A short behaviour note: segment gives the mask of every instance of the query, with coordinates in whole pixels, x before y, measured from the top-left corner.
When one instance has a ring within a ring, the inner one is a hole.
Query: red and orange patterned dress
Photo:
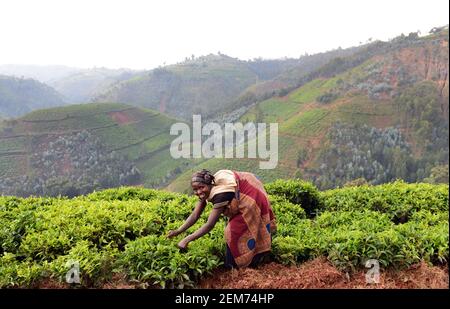
[[[276,224],[274,214],[269,201],[268,196],[261,182],[251,173],[226,170],[221,170],[214,174],[215,179],[215,183],[208,198],[213,204],[215,208],[225,207],[224,213],[229,219],[228,223],[225,229],[225,237],[227,244],[227,253],[232,256],[232,266],[243,267],[249,266],[255,262],[254,258],[271,250],[271,235],[276,229]]]

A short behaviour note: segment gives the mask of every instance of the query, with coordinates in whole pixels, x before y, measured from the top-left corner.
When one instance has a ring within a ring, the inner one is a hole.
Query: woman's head
[[[214,184],[214,176],[207,170],[203,169],[202,171],[197,172],[193,174],[191,181],[191,185],[195,195],[196,195],[200,198],[199,199],[203,200],[207,199],[210,193],[211,189]]]

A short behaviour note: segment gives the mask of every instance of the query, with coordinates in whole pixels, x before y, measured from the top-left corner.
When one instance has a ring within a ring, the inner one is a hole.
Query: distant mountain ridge
[[[13,76],[19,78],[31,78],[39,81],[43,83],[47,83],[53,80],[56,80],[77,72],[82,69],[60,65],[27,65],[7,64],[4,65],[0,65],[0,75],[4,75]]]
[[[58,79],[49,80],[48,84],[60,93],[65,96],[70,103],[84,103],[89,102],[97,95],[109,87],[114,84],[133,77],[139,72],[127,69],[116,69],[95,68],[91,69],[80,70]]]
[[[17,78],[34,79],[50,86],[63,95],[66,101],[70,103],[85,103],[90,102],[93,97],[100,93],[113,84],[131,78],[140,71],[130,70],[132,69],[112,69],[97,67],[88,69],[76,68],[58,65],[0,65],[0,75],[12,76]]]
[[[298,59],[277,59],[273,60],[257,59],[249,61],[244,61],[221,54],[188,59],[181,63],[158,68],[119,83],[112,86],[103,93],[94,98],[93,102],[121,102],[138,106],[148,107],[185,119],[191,118],[193,114],[199,114],[208,118],[227,113],[241,106],[250,104],[271,96],[279,90],[294,85],[292,81],[287,81],[290,74],[301,71],[305,74],[318,68],[337,56],[349,55],[355,53],[359,48],[339,49],[315,55],[302,57]],[[259,93],[261,88],[264,88],[263,94]]]
[[[250,85],[259,80],[258,72],[243,61],[223,55],[210,55],[202,57],[191,59],[179,64],[167,66],[155,69],[129,80],[116,84],[104,93],[94,98],[94,102],[126,102],[133,105],[151,108],[180,118],[189,119],[194,114],[200,114],[207,116],[215,114]],[[269,73],[260,71],[261,76]],[[275,66],[277,73],[281,66]]]
[[[296,84],[294,76],[307,73],[319,67],[334,57],[348,55],[353,53],[359,48],[350,48],[344,50],[340,49],[309,56],[304,56],[299,59],[256,59],[249,61],[244,61],[221,54],[216,55],[212,54],[196,58],[187,58],[183,63],[161,67],[148,71],[134,71],[126,69],[119,69],[115,70],[103,68],[79,69],[62,66],[30,66],[6,65],[0,66],[0,75],[3,71],[15,76],[31,77],[46,83],[64,96],[66,102],[71,103],[103,102],[118,102],[155,109],[180,118],[189,119],[193,113],[201,114],[205,117],[215,117],[228,114],[234,109],[260,101],[270,96]]]
[[[32,79],[27,79],[8,76],[0,75],[0,115],[7,117],[18,117],[34,110],[65,105],[67,103],[63,96],[48,85],[42,83]]]

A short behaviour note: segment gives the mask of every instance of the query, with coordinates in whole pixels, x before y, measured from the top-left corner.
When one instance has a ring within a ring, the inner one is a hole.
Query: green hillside
[[[221,54],[190,58],[179,64],[161,67],[116,84],[94,98],[95,102],[121,102],[134,105],[152,108],[180,118],[189,119],[192,114],[201,114],[205,117],[213,117],[230,113],[240,108],[265,99],[279,93],[283,93],[298,86],[310,74],[336,57],[352,56],[364,47],[354,47],[346,49],[338,49],[313,55],[305,55],[297,59],[255,59],[248,61],[243,61]]]
[[[110,101],[121,102],[151,108],[162,112],[166,112],[177,117],[188,119],[194,114],[211,115],[235,97],[249,85],[255,82],[256,76],[243,62],[232,58],[221,56],[211,56],[185,62],[181,64],[169,66],[153,70],[148,73],[114,86],[106,93],[95,98],[96,102]]]
[[[32,79],[17,78],[15,77],[0,75],[0,115],[3,115],[7,117],[17,117],[38,109],[46,108],[64,105],[66,104],[65,100],[61,94],[60,94],[52,88],[42,83]]]
[[[256,159],[211,159],[186,172],[168,186],[170,190],[181,191],[188,190],[189,176],[195,169],[206,168],[214,171],[223,168],[253,171],[265,181],[271,181],[277,178],[303,177],[310,180],[323,189],[335,187],[357,179],[377,184],[400,178],[411,182],[429,179],[433,169],[448,166],[448,99],[448,30],[421,38],[413,34],[396,38],[388,44],[382,43],[376,50],[380,53],[374,53],[374,49],[367,50],[368,54],[356,54],[346,58],[336,58],[309,76],[318,76],[283,96],[274,96],[253,106],[239,119],[244,123],[249,121],[264,122],[277,122],[279,126],[279,163],[275,170],[260,170]]]
[[[83,104],[36,111],[21,118],[4,121],[0,134],[0,193],[26,196],[30,194],[47,195],[56,195],[60,194],[72,196],[90,192],[96,189],[105,188],[128,184],[142,185],[152,187],[164,183],[174,175],[180,172],[190,163],[182,160],[175,160],[170,157],[169,147],[173,137],[169,135],[171,125],[175,120],[157,112],[121,104]]]
[[[262,80],[255,84],[248,87],[230,106],[225,109],[229,111],[239,107],[251,105],[255,102],[261,102],[276,95],[283,96],[294,89],[317,77],[317,70],[327,64],[334,59],[354,56],[354,58],[360,58],[360,55],[367,55],[370,50],[376,48],[376,44],[363,45],[358,47],[352,47],[345,49],[340,48],[321,53],[310,55],[304,55],[299,58],[297,62],[293,63],[287,68],[276,75],[265,80]]]
[[[262,80],[271,79],[298,62],[296,59],[270,60],[257,59],[253,61],[242,61],[222,54],[187,59],[181,63],[158,68],[112,86],[109,90],[97,96],[93,101],[100,102],[120,102],[154,109],[180,118],[191,119],[192,114],[201,114],[205,117],[213,116],[222,111],[228,106],[248,87]]]

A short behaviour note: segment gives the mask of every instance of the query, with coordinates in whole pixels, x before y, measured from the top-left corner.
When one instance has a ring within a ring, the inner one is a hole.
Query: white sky
[[[310,54],[321,52],[339,47],[343,48],[358,45],[370,38],[386,40],[403,33],[407,34],[419,30],[424,34],[434,27],[449,24],[449,0],[311,0],[307,1],[269,0],[225,0],[221,1],[209,0],[163,0],[0,0],[0,64],[36,64],[40,65],[57,64],[79,67],[105,66],[111,68],[127,67],[134,69],[149,69],[159,65],[176,63],[193,54],[197,56],[220,52],[240,59],[265,58],[298,57],[306,52]]]

